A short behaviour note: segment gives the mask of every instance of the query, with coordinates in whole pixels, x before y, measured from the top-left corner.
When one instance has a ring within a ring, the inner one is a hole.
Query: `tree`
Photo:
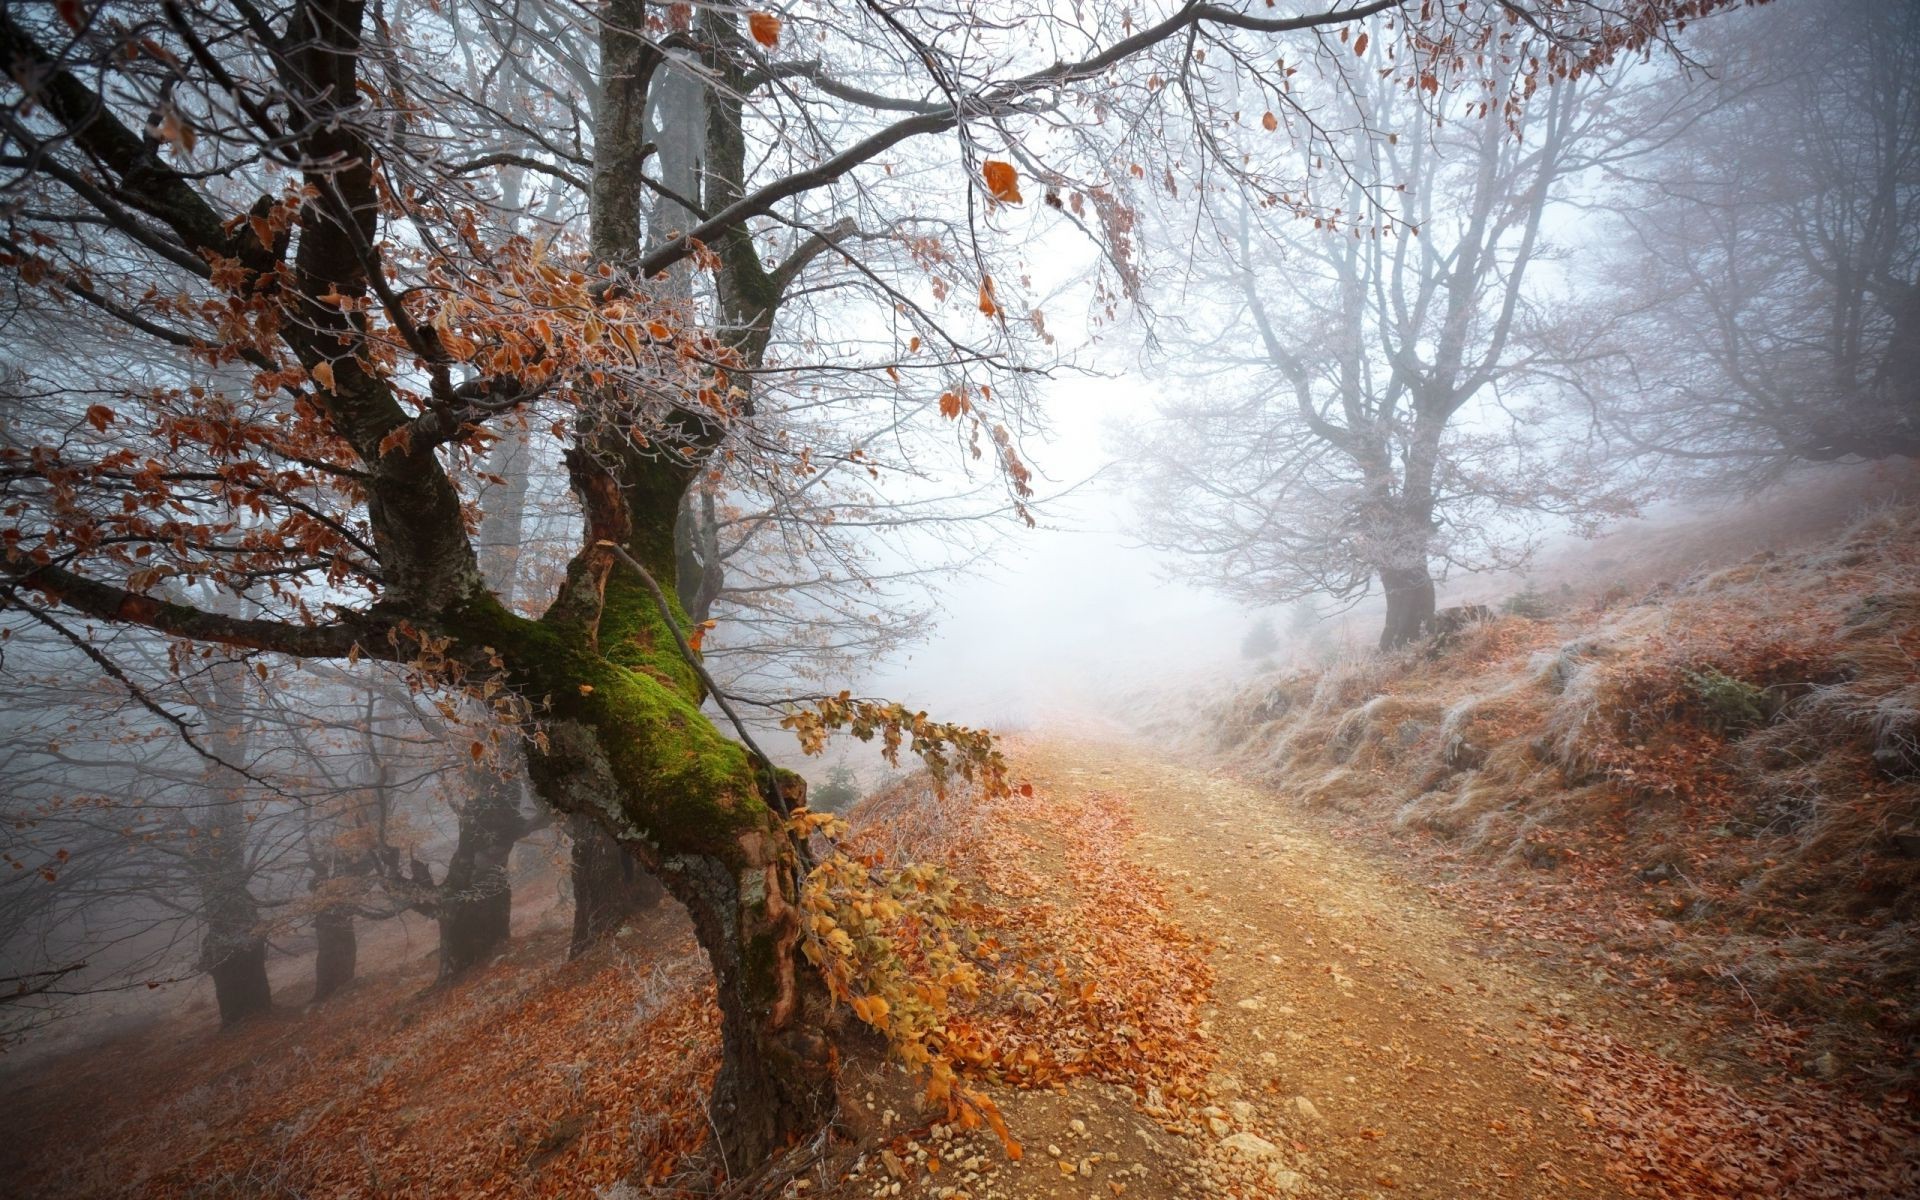
[[[1675,76],[1660,99],[1685,114],[1655,155],[1616,174],[1613,202],[1629,251],[1618,261],[1616,367],[1590,388],[1596,419],[1622,442],[1623,454],[1670,474],[1677,469],[1704,484],[1764,485],[1796,464],[1912,457],[1920,450],[1920,39],[1920,10],[1909,4],[1865,5],[1813,0],[1714,23],[1698,34],[1698,51],[1717,66],[1712,76]]]
[[[685,492],[719,452],[807,462],[810,450],[752,436],[757,410],[747,380],[770,300],[763,250],[798,225],[788,264],[816,238],[805,204],[847,182],[880,190],[884,156],[913,139],[960,130],[967,204],[1012,202],[1005,174],[975,173],[972,133],[1093,102],[1122,70],[1187,70],[1189,42],[1220,30],[1250,37],[1346,25],[1389,1],[1286,18],[1190,3],[1137,28],[1129,15],[1062,32],[1062,60],[1025,69],[1032,43],[946,12],[851,9],[828,17],[886,51],[879,82],[919,87],[910,101],[847,84],[797,59],[777,68],[783,84],[843,103],[849,122],[778,138],[774,172],[745,182],[678,236],[644,249],[648,93],[665,64],[765,58],[783,39],[779,20],[718,7],[696,27],[682,6],[612,0],[583,28],[557,9],[531,7],[525,22],[558,24],[553,38],[483,41],[488,21],[451,20],[424,7],[393,23],[356,0],[291,0],[277,7],[164,0],[0,15],[0,52],[13,62],[1,160],[17,220],[5,249],[12,298],[48,353],[15,381],[5,459],[5,574],[12,588],[99,621],[296,658],[381,659],[486,706],[522,735],[531,783],[545,804],[602,825],[685,905],[714,972],[725,1046],[711,1113],[726,1162],[755,1163],[826,1118],[833,1100],[827,985],[800,953],[801,850],[786,821],[801,789],[743,737],[731,740],[700,707],[711,695],[677,592],[675,529]],[[534,616],[512,610],[482,575],[468,523],[476,469],[506,426],[559,441],[581,517],[564,576]],[[1656,35],[1663,19],[1708,5],[1648,2],[1619,15],[1600,5],[1541,3],[1537,17],[1559,33],[1544,71],[1578,73]],[[986,737],[888,705],[826,702],[803,725],[888,729],[948,766],[1003,788],[1004,766]],[[974,380],[912,409],[965,433],[1022,502],[1032,489],[1006,421],[1022,391]],[[588,237],[525,236],[503,214],[499,170],[509,167],[588,194]],[[1414,70],[1441,70],[1463,34],[1497,46],[1503,8],[1403,23]],[[546,81],[496,109],[446,65],[481,51],[501,74]],[[143,358],[130,372],[68,352],[72,329],[98,324],[139,340]],[[1013,286],[956,263],[991,345],[1006,335]],[[725,281],[715,311],[681,301],[653,281],[683,262]],[[173,576],[206,581],[254,606],[238,617],[160,589]],[[992,372],[1008,362],[944,338],[939,369]],[[207,379],[207,363],[247,374],[243,389]],[[597,93],[589,130],[578,122],[581,90]],[[899,370],[893,352],[863,371]]]
[[[1584,85],[1570,82],[1533,102],[1523,49],[1492,77],[1461,119],[1428,121],[1421,91],[1387,77],[1332,86],[1311,111],[1344,180],[1341,212],[1379,222],[1364,226],[1281,213],[1276,225],[1249,203],[1238,210],[1217,247],[1225,270],[1215,281],[1237,316],[1198,347],[1212,370],[1253,379],[1171,402],[1136,440],[1146,535],[1156,546],[1200,557],[1224,591],[1260,604],[1324,595],[1350,603],[1379,589],[1387,602],[1381,649],[1397,648],[1421,636],[1435,606],[1435,564],[1472,570],[1510,566],[1526,552],[1514,538],[1515,518],[1544,512],[1581,517],[1619,506],[1576,462],[1549,463],[1534,432],[1538,416],[1520,411],[1528,383],[1550,382],[1555,356],[1551,310],[1529,285],[1533,269],[1550,254],[1541,221],[1561,182],[1603,156],[1612,135],[1603,109],[1582,104]]]
[[[1240,654],[1243,659],[1258,661],[1270,659],[1279,648],[1280,644],[1279,638],[1269,617],[1262,616],[1249,629],[1240,644]]]

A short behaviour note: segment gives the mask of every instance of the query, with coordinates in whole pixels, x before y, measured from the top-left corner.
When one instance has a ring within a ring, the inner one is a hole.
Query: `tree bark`
[[[222,1029],[230,1028],[245,1020],[268,1012],[271,1007],[271,991],[266,969],[266,938],[256,935],[224,937],[210,933],[205,949],[206,970],[213,980]]]
[[[665,896],[665,889],[605,828],[588,817],[576,816],[570,820],[571,851],[571,878],[574,900],[574,920],[568,955],[571,961],[597,942],[617,931],[631,916],[655,907]]]
[[[467,772],[472,791],[461,813],[457,843],[432,903],[439,928],[439,983],[446,983],[495,954],[510,936],[512,893],[508,867],[511,852],[527,825],[519,809],[517,784],[478,766]]]
[[[1422,564],[1414,567],[1381,568],[1379,574],[1387,602],[1387,614],[1379,645],[1381,650],[1393,650],[1417,640],[1424,635],[1435,611],[1435,585],[1426,566]]]
[[[315,914],[313,925],[316,943],[314,1002],[322,1001],[337,993],[354,979],[356,971],[357,945],[353,914],[347,909],[327,906]]]

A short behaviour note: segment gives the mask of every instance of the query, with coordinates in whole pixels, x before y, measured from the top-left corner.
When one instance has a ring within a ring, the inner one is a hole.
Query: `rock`
[[[1213,1135],[1224,1139],[1231,1131],[1231,1126],[1222,1117],[1208,1117],[1207,1122],[1208,1129]]]
[[[1047,1151],[1050,1156],[1056,1158],[1060,1157],[1062,1152],[1056,1144],[1048,1144]]]
[[[1075,1118],[1070,1121],[1070,1128],[1075,1135],[1082,1136],[1086,1135],[1087,1127],[1084,1121],[1078,1118]]]
[[[1267,1175],[1269,1183],[1282,1194],[1297,1194],[1305,1188],[1306,1180],[1300,1173],[1280,1167],[1276,1165],[1269,1165]]]
[[[1264,1000],[1258,996],[1252,996],[1238,1001],[1235,1007],[1250,1011],[1256,1011],[1264,1008]]]
[[[1313,1103],[1306,1096],[1296,1096],[1293,1100],[1293,1105],[1298,1115],[1309,1120],[1321,1120],[1321,1115]]]
[[[1279,1155],[1278,1147],[1273,1143],[1250,1132],[1239,1132],[1222,1140],[1223,1147],[1250,1160],[1261,1160],[1275,1158]]]
[[[1237,1101],[1229,1106],[1234,1120],[1243,1125],[1250,1124],[1254,1117],[1254,1108],[1250,1103],[1243,1101]]]

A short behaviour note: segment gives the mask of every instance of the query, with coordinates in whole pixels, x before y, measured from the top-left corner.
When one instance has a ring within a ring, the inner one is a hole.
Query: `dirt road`
[[[1137,824],[1134,852],[1166,880],[1174,919],[1215,941],[1216,998],[1203,1028],[1217,1056],[1212,1112],[1186,1138],[1157,1138],[1158,1154],[1123,1183],[1131,1196],[1191,1196],[1238,1190],[1333,1197],[1502,1197],[1616,1196],[1588,1122],[1539,1069],[1537,1030],[1555,1009],[1579,1003],[1556,985],[1477,954],[1475,937],[1424,895],[1289,812],[1277,799],[1205,769],[1158,760],[1114,743],[1051,739],[1023,744],[1015,757],[1020,770],[1044,793],[1125,805]],[[999,1195],[1102,1196],[1122,1192],[1043,1170],[1007,1172]],[[1104,1123],[1142,1126],[1111,1131],[1115,1142],[1156,1144],[1156,1135],[1109,1103],[1080,1104],[1101,1142]],[[1226,1175],[1184,1159],[1229,1159],[1240,1134],[1268,1164],[1266,1173]],[[1022,1114],[1027,1124],[1065,1118],[1076,1106],[1062,1097]],[[1042,1127],[1025,1132],[1031,1145],[1071,1135]]]

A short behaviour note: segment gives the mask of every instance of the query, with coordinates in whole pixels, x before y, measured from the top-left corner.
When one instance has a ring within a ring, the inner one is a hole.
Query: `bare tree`
[[[1590,391],[1596,419],[1622,440],[1624,453],[1711,484],[1763,484],[1795,464],[1911,457],[1920,451],[1920,10],[1910,3],[1867,4],[1811,0],[1712,23],[1696,36],[1713,73],[1675,77],[1663,100],[1686,114],[1656,153],[1617,172],[1613,211],[1629,234],[1617,271],[1616,371],[1596,379]]]
[[[1216,375],[1221,385],[1169,403],[1134,442],[1145,537],[1154,545],[1193,556],[1226,592],[1262,605],[1324,595],[1347,602],[1380,591],[1386,600],[1383,650],[1419,638],[1434,611],[1436,571],[1510,566],[1526,552],[1524,517],[1544,512],[1580,517],[1619,506],[1575,461],[1551,462],[1536,438],[1538,415],[1525,408],[1529,388],[1551,386],[1558,366],[1556,311],[1532,279],[1552,253],[1542,220],[1568,177],[1593,165],[1616,140],[1611,120],[1573,83],[1523,106],[1531,81],[1511,65],[1457,117],[1431,122],[1417,90],[1377,77],[1321,96],[1312,118],[1336,143],[1344,185],[1338,211],[1372,219],[1368,228],[1241,207],[1213,247],[1212,291],[1234,307],[1234,318],[1195,340],[1183,365]]]

